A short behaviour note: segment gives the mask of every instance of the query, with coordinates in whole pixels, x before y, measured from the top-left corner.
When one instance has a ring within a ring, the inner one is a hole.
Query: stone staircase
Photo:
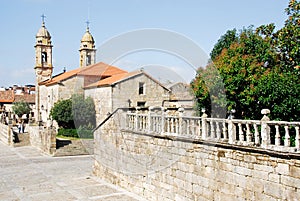
[[[55,152],[54,156],[68,156],[85,155],[89,155],[93,154],[94,143],[93,139],[74,139],[76,140],[63,139],[57,138],[56,145],[56,154]]]
[[[18,133],[18,129],[17,128],[13,128],[14,139],[14,143],[13,146],[16,147],[26,146],[30,146],[30,142],[29,135],[27,132],[23,133]]]

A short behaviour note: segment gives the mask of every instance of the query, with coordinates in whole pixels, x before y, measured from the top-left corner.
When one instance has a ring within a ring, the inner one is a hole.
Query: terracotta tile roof
[[[56,76],[49,80],[39,83],[40,85],[44,85],[48,86],[51,85],[56,84],[67,79],[77,75],[86,76],[105,77],[109,77],[115,74],[126,73],[128,72],[113,66],[112,66],[102,62],[99,62],[99,63],[81,68],[79,68],[69,71],[66,72]]]
[[[112,66],[102,62],[100,62],[93,65],[88,66],[84,68],[82,68],[78,74],[79,75],[93,76],[106,77],[117,74],[123,73],[127,73],[127,71],[125,71],[114,66]]]
[[[0,91],[0,103],[12,103],[16,102],[25,101],[25,102],[34,104],[35,102],[35,94],[28,94],[16,95],[13,90],[7,90],[5,91]]]
[[[169,89],[162,84],[154,78],[147,73],[143,71],[139,70],[131,72],[113,75],[112,76],[101,80],[86,87],[84,88],[92,88],[110,86],[126,80],[142,74],[143,74],[168,91],[170,91],[170,89]]]
[[[0,102],[5,103],[3,102],[8,103],[12,103],[14,100],[14,94],[13,90],[8,90],[4,91],[0,91]]]
[[[110,77],[106,78],[94,83],[89,85],[86,87],[84,88],[92,88],[104,86],[109,86],[118,81],[124,78],[129,74],[127,73],[122,73],[120,74],[113,75]]]
[[[33,104],[35,103],[35,94],[24,94],[22,95],[15,95],[15,97],[14,102],[18,102],[22,101]]]
[[[75,70],[68,71],[59,75],[58,75],[54,77],[52,77],[52,79],[44,81],[44,82],[39,83],[40,85],[44,85],[48,86],[53,84],[57,84],[58,83],[74,76],[78,74],[77,73],[81,70],[79,69],[73,69]]]

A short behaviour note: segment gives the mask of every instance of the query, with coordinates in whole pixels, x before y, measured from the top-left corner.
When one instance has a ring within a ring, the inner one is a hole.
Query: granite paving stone
[[[121,188],[106,182],[97,177],[92,174],[92,167],[94,160],[92,155],[71,156],[63,157],[52,157],[44,154],[39,150],[30,146],[12,147],[4,145],[0,141],[0,201],[74,201],[72,200],[81,201],[96,200],[111,201],[142,201],[144,199]]]

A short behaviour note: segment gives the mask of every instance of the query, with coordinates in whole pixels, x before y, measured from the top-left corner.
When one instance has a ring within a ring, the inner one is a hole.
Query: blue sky
[[[227,30],[235,28],[241,29],[250,25],[258,26],[262,24],[275,23],[277,28],[281,28],[286,18],[284,11],[288,4],[288,0],[251,0],[244,1],[236,0],[162,0],[39,0],[2,0],[0,8],[1,32],[0,43],[0,86],[6,87],[15,84],[34,84],[35,80],[34,75],[35,56],[34,47],[36,34],[41,25],[41,15],[46,14],[46,26],[52,37],[53,48],[54,74],[61,72],[64,67],[68,70],[77,68],[79,63],[79,52],[80,40],[86,29],[85,21],[89,18],[90,24],[90,30],[96,41],[97,54],[101,54],[101,46],[114,37],[135,30],[153,28],[167,30],[177,33],[189,39],[199,46],[208,55],[217,41]],[[184,62],[179,59],[170,58],[163,54],[159,55],[153,53],[130,55],[116,63],[120,67],[129,70],[148,64],[156,64],[166,66],[185,66]]]

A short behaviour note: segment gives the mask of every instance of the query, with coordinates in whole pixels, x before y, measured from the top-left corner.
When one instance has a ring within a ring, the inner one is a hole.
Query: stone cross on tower
[[[89,30],[89,25],[90,23],[88,19],[86,22],[87,26],[87,30]]]
[[[96,55],[95,42],[93,37],[89,31],[89,25],[90,23],[87,19],[86,23],[87,25],[86,31],[81,40],[80,49],[79,48],[80,56],[80,67],[83,67],[91,65],[96,63]]]
[[[46,16],[43,14],[41,15],[42,21],[43,24],[45,21]]]

